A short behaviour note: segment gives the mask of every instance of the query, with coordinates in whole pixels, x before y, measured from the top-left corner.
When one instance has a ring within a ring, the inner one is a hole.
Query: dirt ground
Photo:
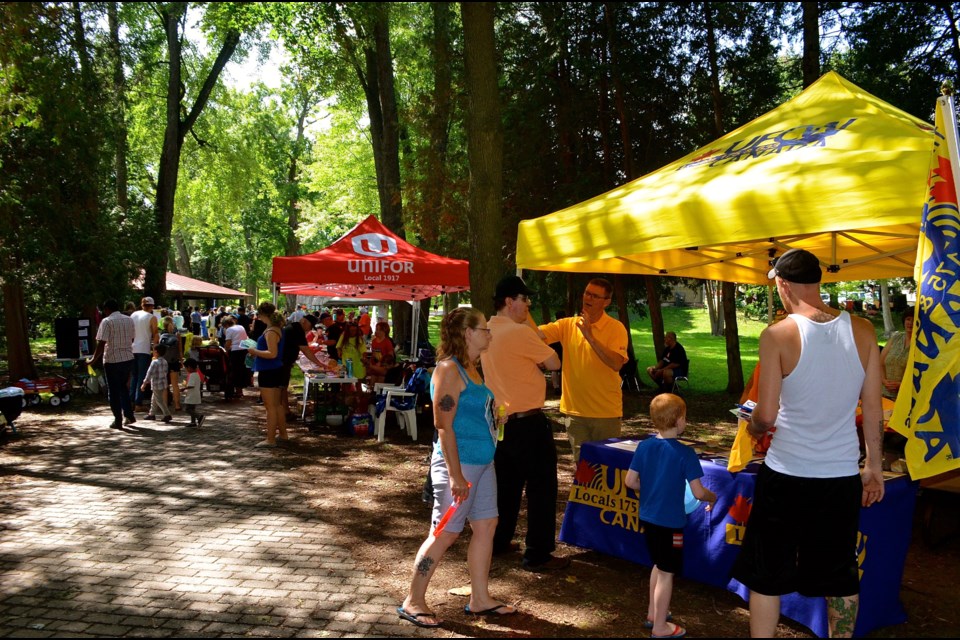
[[[415,444],[394,425],[390,419],[386,443],[344,436],[326,426],[314,432],[298,422],[292,432],[298,444],[290,449],[275,451],[299,477],[296,488],[317,511],[335,511],[341,524],[336,543],[352,547],[359,562],[399,604],[405,593],[415,553],[428,531],[429,509],[420,498],[432,433],[423,427]],[[617,637],[646,635],[641,626],[646,612],[649,568],[560,543],[557,553],[572,558],[571,568],[560,573],[534,574],[520,569],[520,554],[494,558],[491,576],[493,596],[517,606],[523,614],[501,620],[468,618],[463,612],[464,599],[447,591],[468,584],[465,539],[460,539],[440,565],[427,595],[432,607],[446,622],[435,634],[440,637]],[[909,619],[907,623],[874,631],[873,637],[960,637],[960,591],[956,587],[960,555],[960,498],[929,493],[920,495],[901,594]],[[747,637],[748,617],[743,601],[727,591],[678,578],[671,608],[676,620],[694,637]],[[689,395],[688,437],[724,446],[732,442],[735,426],[727,411],[734,403],[726,397]],[[41,407],[27,410],[18,422],[25,432],[33,425],[53,423],[67,429],[75,417],[103,407],[82,399],[64,408]],[[572,459],[564,432],[554,434],[559,454],[560,484],[557,502],[558,531],[572,477]],[[650,392],[631,395],[625,400],[628,415],[623,435],[642,434],[649,426],[644,416]],[[251,403],[242,403],[250,421],[236,420],[240,428],[256,429],[262,409]],[[777,634],[787,637],[810,637],[810,631],[786,620]],[[934,522],[925,528],[923,520],[928,507],[934,507]],[[933,545],[924,541],[924,532],[931,534]]]

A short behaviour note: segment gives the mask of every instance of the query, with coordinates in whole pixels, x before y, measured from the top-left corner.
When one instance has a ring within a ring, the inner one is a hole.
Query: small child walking
[[[679,396],[666,392],[653,398],[650,408],[651,419],[658,433],[657,437],[644,439],[638,445],[625,480],[627,486],[639,492],[640,516],[647,548],[653,564],[650,580],[650,593],[647,620],[644,626],[650,629],[652,638],[679,638],[687,634],[684,628],[670,621],[669,608],[675,574],[683,570],[683,529],[686,523],[685,500],[686,483],[689,482],[693,494],[697,499],[708,503],[705,509],[710,510],[717,499],[716,494],[702,486],[700,478],[704,475],[697,455],[693,449],[676,441],[686,427],[686,404]]]
[[[145,392],[148,386],[153,389],[150,413],[144,417],[148,420],[155,420],[158,409],[161,414],[163,422],[172,422],[172,417],[167,402],[167,394],[169,379],[169,366],[164,356],[167,350],[166,345],[159,344],[154,347],[154,355],[140,389]]]
[[[184,363],[184,367],[187,373],[186,379],[182,388],[184,392],[184,405],[191,420],[190,426],[201,427],[205,419],[204,415],[198,412],[198,408],[201,403],[201,395],[202,379],[198,370],[199,364],[197,360],[193,358],[187,358]]]

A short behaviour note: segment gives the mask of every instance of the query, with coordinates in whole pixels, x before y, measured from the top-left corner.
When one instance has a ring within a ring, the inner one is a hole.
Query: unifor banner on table
[[[889,426],[907,437],[906,458],[910,475],[915,479],[925,478],[960,467],[960,338],[957,334],[960,329],[960,218],[956,189],[960,158],[958,154],[956,121],[952,97],[944,96],[937,100],[934,148],[928,180],[928,197],[923,209],[915,272],[918,289],[912,345],[904,379]]]

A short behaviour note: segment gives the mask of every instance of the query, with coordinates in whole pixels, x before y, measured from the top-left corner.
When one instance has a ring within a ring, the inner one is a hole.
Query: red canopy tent
[[[467,261],[439,256],[413,246],[394,234],[371,215],[328,247],[314,253],[300,256],[273,258],[272,282],[279,284],[280,292],[290,294],[347,298],[374,298],[384,300],[415,301],[447,293],[469,290],[469,266]]]
[[[442,294],[470,290],[468,261],[439,256],[413,246],[397,236],[371,215],[328,247],[314,253],[300,256],[273,258],[272,282],[278,285],[281,293],[298,295],[414,302]],[[413,304],[414,318],[411,354],[416,353],[419,305]]]

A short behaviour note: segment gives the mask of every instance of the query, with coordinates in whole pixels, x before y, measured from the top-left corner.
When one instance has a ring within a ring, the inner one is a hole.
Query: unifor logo
[[[376,233],[369,233],[356,236],[352,240],[352,245],[355,253],[366,256],[380,258],[391,256],[397,254],[398,250],[397,244],[395,239],[385,235]]]

